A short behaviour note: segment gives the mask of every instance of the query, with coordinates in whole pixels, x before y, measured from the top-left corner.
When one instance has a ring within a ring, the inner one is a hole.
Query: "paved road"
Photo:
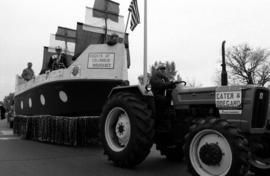
[[[165,176],[190,176],[186,171],[186,167],[184,163],[178,163],[170,162],[160,156],[158,152],[153,149],[145,161],[134,169],[121,169],[113,166],[112,163],[108,162],[102,153],[102,149],[98,146],[86,147],[88,148],[62,146],[30,141],[22,139],[13,135],[12,130],[8,128],[6,121],[2,120],[0,123],[0,175],[3,176],[106,176],[110,175],[125,176]]]

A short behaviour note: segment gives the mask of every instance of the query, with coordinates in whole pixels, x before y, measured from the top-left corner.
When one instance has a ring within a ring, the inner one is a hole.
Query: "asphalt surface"
[[[107,175],[114,176],[114,175],[121,176],[138,176],[136,175],[145,176],[190,176],[186,170],[186,165],[183,163],[170,162],[163,157],[153,148],[150,154],[145,161],[133,169],[123,169],[115,167],[112,163],[108,161],[104,155],[100,146],[80,147],[73,147],[56,145],[37,142],[22,139],[19,137],[13,135],[12,129],[9,129],[6,120],[0,120],[0,176],[109,176]]]

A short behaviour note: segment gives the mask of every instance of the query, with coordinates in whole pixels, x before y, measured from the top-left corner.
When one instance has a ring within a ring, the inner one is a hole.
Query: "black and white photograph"
[[[270,176],[270,0],[262,0],[113,0],[0,0],[0,176],[7,176],[165,176]]]

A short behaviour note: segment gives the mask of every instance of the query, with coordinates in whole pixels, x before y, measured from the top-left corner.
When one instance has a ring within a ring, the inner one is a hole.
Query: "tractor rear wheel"
[[[112,160],[115,165],[121,167],[132,167],[142,162],[146,157],[149,153],[152,145],[153,145],[154,129],[154,121],[152,117],[152,112],[148,105],[144,102],[137,96],[134,94],[125,92],[121,92],[112,96],[107,102],[103,109],[101,117],[101,138],[103,145],[104,150],[104,154],[107,155],[109,160]]]
[[[229,122],[223,119],[217,119],[213,118],[211,119],[202,119],[196,122],[190,127],[190,131],[186,136],[186,143],[184,146],[189,171],[194,175],[215,176],[217,175],[222,176],[241,176],[245,175],[248,171],[249,167],[248,159],[250,154],[248,145],[248,141],[242,136],[241,137],[240,132],[237,128],[231,126]]]

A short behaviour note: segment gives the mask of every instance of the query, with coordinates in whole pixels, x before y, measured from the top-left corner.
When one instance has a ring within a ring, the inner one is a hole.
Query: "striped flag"
[[[131,24],[130,28],[132,32],[135,28],[140,22],[140,18],[138,6],[137,0],[132,0],[132,1],[129,7],[129,10],[131,14]]]

